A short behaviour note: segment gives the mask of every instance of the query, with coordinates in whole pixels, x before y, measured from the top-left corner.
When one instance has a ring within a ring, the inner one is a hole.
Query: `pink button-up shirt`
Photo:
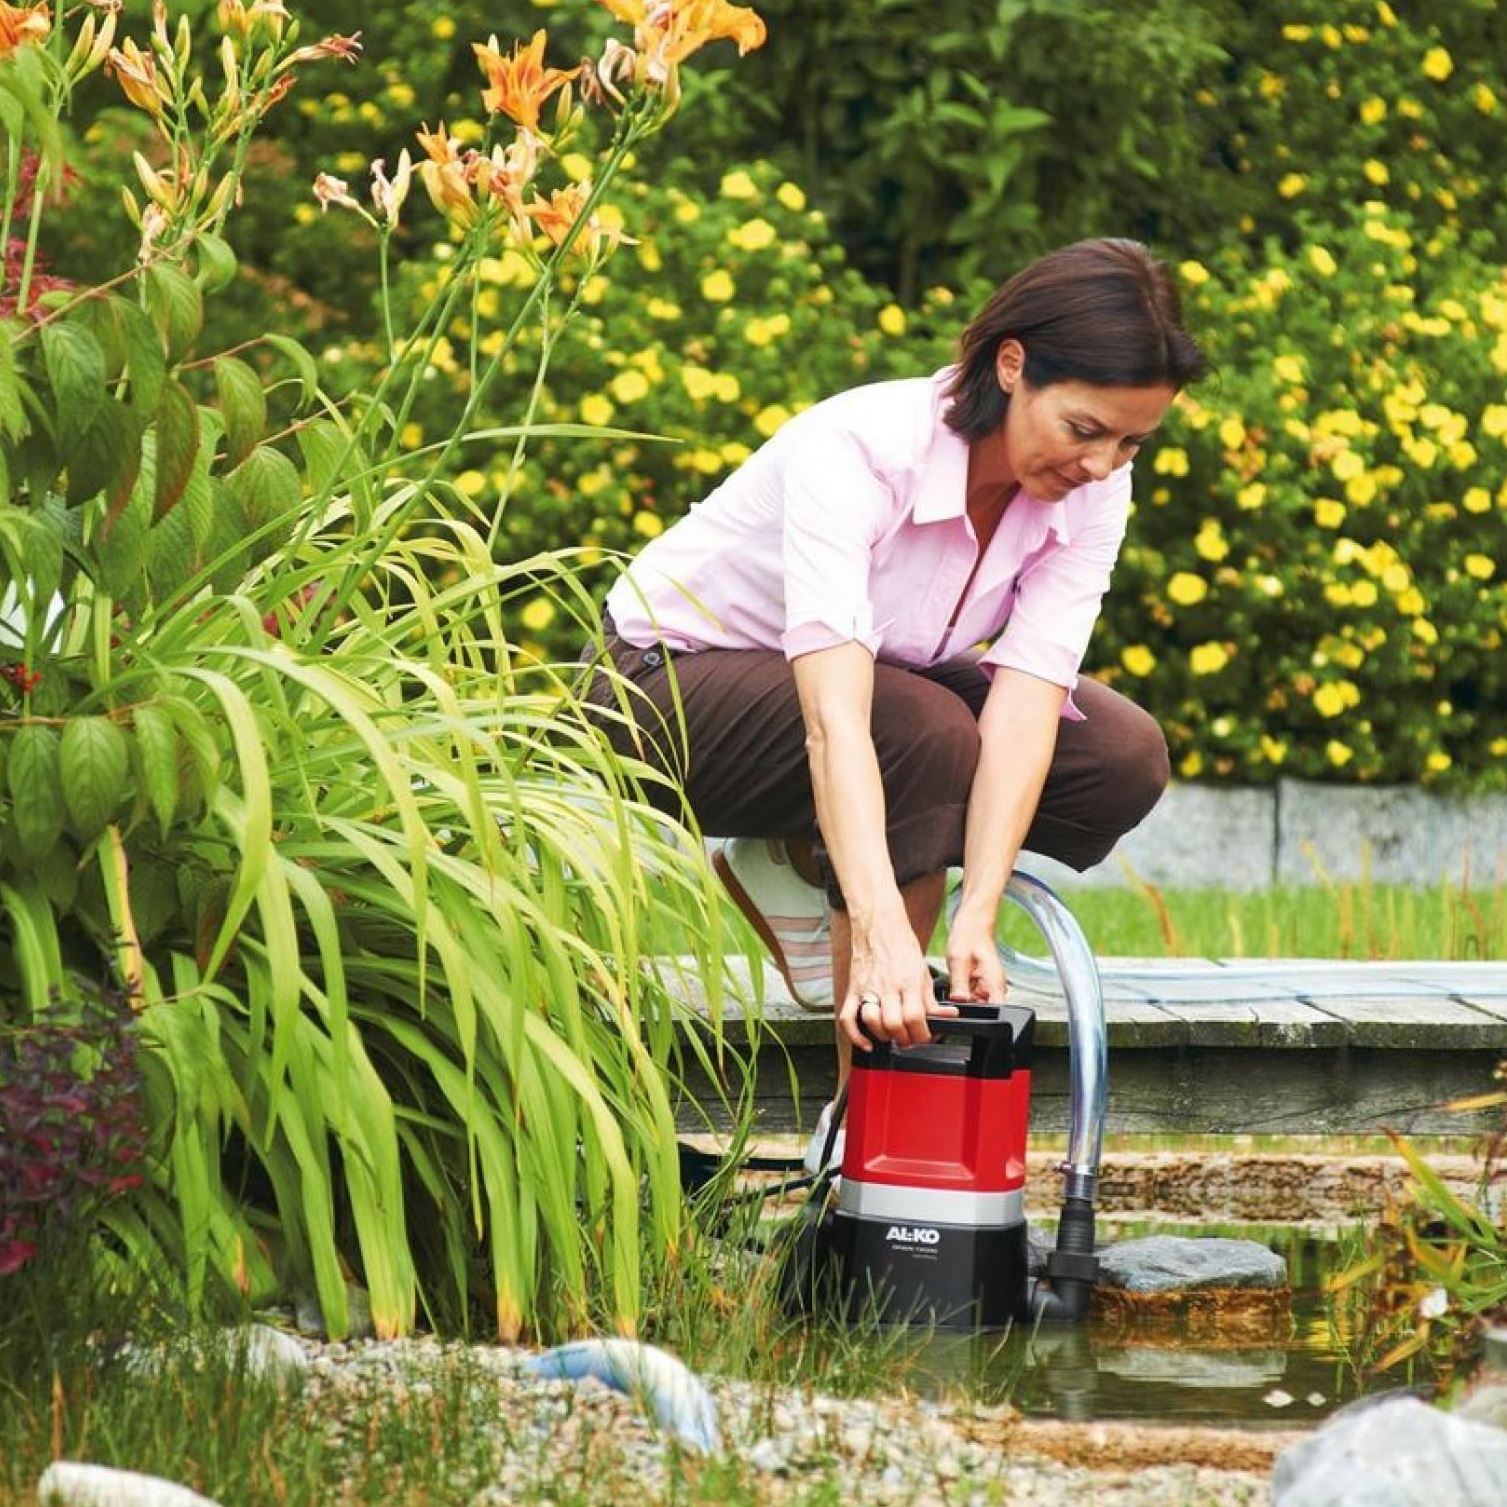
[[[620,636],[641,648],[661,640],[672,650],[779,648],[790,658],[850,641],[863,642],[880,661],[921,668],[983,643],[983,668],[1012,667],[1072,690],[1126,528],[1130,498],[1129,465],[1052,503],[1020,491],[1009,505],[981,561],[966,507],[968,444],[943,423],[948,368],[931,377],[872,384],[831,397],[796,416],[678,523],[643,549],[609,594],[606,605]]]

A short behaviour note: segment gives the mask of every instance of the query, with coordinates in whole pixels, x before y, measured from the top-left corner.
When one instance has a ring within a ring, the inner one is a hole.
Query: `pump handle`
[[[938,1002],[951,1005],[959,1013],[955,1016],[929,1016],[926,1024],[933,1037],[958,1036],[987,1040],[1002,1039],[1013,1044],[1019,1032],[1019,1011],[1013,1020],[1004,1014],[1010,1007],[1001,1004],[953,1002],[946,1000],[946,982],[939,981],[937,986]]]

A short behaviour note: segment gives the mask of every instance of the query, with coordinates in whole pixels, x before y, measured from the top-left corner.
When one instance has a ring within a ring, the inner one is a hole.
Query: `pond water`
[[[917,1335],[911,1355],[911,1381],[918,1391],[935,1395],[965,1394],[981,1402],[1007,1401],[1028,1416],[1057,1418],[1065,1421],[1118,1420],[1170,1424],[1285,1429],[1310,1425],[1365,1392],[1396,1387],[1396,1377],[1358,1377],[1342,1332],[1346,1317],[1323,1287],[1327,1278],[1354,1256],[1354,1244],[1287,1228],[1170,1224],[1160,1221],[1151,1226],[1118,1225],[1106,1238],[1125,1239],[1144,1234],[1213,1235],[1258,1240],[1287,1258],[1292,1295],[1290,1321],[1235,1322],[1227,1329],[1204,1318],[1193,1332],[1173,1319],[1094,1321],[1081,1325],[1046,1325],[1002,1335]]]

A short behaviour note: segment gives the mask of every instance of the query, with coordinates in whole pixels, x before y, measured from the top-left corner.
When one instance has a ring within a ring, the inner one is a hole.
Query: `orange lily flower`
[[[552,191],[548,200],[537,197],[525,209],[525,214],[534,221],[554,245],[559,246],[566,240],[574,226],[590,190],[590,184],[583,181]]]
[[[448,135],[442,120],[434,132],[423,129],[416,133],[416,138],[427,159],[419,164],[419,173],[433,204],[448,221],[464,230],[474,224],[479,214],[465,159],[458,150],[459,142]]]
[[[537,197],[523,209],[523,214],[532,220],[556,247],[572,239],[571,249],[594,265],[603,255],[623,243],[634,244],[633,240],[617,228],[605,225],[594,215],[576,230],[583,209],[592,192],[592,184],[586,180],[552,192],[547,200]]]
[[[11,56],[20,46],[44,40],[50,32],[51,24],[49,9],[45,3],[19,7],[0,2],[0,57]]]
[[[549,97],[580,73],[580,66],[566,70],[543,67],[543,56],[547,34],[545,29],[539,29],[528,44],[518,44],[507,59],[501,55],[494,35],[487,44],[473,44],[473,49],[490,86],[483,93],[483,105],[489,112],[505,114],[524,130],[538,131],[541,108]]]
[[[616,18],[634,25],[638,49],[670,69],[711,41],[725,38],[735,41],[741,55],[763,45],[767,35],[764,20],[749,7],[731,4],[728,0],[600,0]]]
[[[725,0],[683,0],[666,7],[670,14],[664,28],[670,43],[670,61],[678,63],[708,42],[725,38],[735,42],[741,56],[763,45],[767,34],[765,24],[758,14],[748,7],[730,4]]]

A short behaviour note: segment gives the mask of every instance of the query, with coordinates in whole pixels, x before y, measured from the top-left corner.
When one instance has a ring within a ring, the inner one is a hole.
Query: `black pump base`
[[[852,1320],[868,1317],[886,1324],[916,1324],[946,1330],[996,1329],[1029,1317],[1028,1228],[1023,1221],[1009,1226],[979,1228],[869,1219],[829,1211],[803,1231],[786,1267],[786,1293],[791,1306],[806,1312],[821,1311]]]

